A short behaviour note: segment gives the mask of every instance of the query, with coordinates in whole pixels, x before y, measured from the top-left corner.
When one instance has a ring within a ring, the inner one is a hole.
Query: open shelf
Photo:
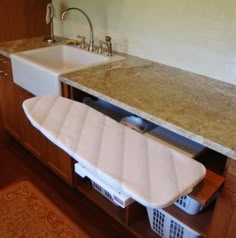
[[[81,179],[78,175],[76,180],[80,182],[76,186],[76,188],[90,200],[97,205],[108,214],[120,223],[122,224],[136,236],[139,237],[156,238],[160,237],[152,231],[147,217],[146,208],[139,204],[135,202],[124,208],[119,207],[115,205],[110,201],[98,192],[93,188],[89,179]]]
[[[225,179],[224,177],[215,173],[208,169],[205,177],[193,190],[189,195],[192,198],[196,200],[202,204],[202,205],[206,205],[215,195],[223,184]]]
[[[209,206],[199,213],[195,215],[190,215],[181,210],[174,205],[172,205],[164,209],[167,212],[174,217],[180,221],[184,224],[188,226],[199,233],[204,237],[207,237],[208,230],[211,219],[214,209],[214,203],[210,205]]]
[[[149,222],[148,219],[147,212],[146,215],[141,218],[135,222],[131,224],[130,223],[130,228],[135,231],[138,235],[138,237],[153,238],[159,238],[160,236],[152,230]]]
[[[89,179],[80,179],[80,183],[76,185],[76,188],[83,194],[87,197],[94,203],[111,216],[116,220],[123,223],[125,222],[126,213],[127,208],[121,208],[115,205],[110,201],[107,199],[93,188],[91,183]]]
[[[89,199],[117,221],[123,225],[135,235],[138,237],[152,238],[159,237],[152,229],[149,221],[147,212],[145,207],[135,201],[125,208],[118,207],[93,188],[90,180],[76,175],[76,179],[77,183],[76,188],[82,193]],[[168,207],[163,210],[184,224],[200,234],[204,237],[207,237],[209,227],[214,210],[214,202],[211,200],[216,198],[219,190],[223,183],[225,178],[218,174],[207,169],[206,177],[194,189],[188,196],[198,201],[204,206],[211,202],[212,203],[196,215],[190,215],[184,211],[174,205]]]
[[[82,193],[90,200],[98,206],[113,218],[117,221],[122,224],[134,234],[138,237],[156,238],[159,237],[156,233],[152,231],[148,218],[147,212],[145,207],[136,202],[131,204],[125,208],[121,208],[115,205],[110,201],[94,189],[89,179],[81,179],[78,175],[76,180],[80,182],[75,187]],[[173,205],[169,207],[164,209],[168,213],[183,223],[199,233],[204,237],[207,237],[208,228],[210,223],[214,208],[214,203],[196,215],[190,215]]]

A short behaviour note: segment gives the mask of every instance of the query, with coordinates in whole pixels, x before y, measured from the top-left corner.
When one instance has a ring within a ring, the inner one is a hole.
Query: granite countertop
[[[125,59],[118,61],[94,67],[87,68],[60,76],[60,81],[89,93],[122,108],[186,137],[192,140],[200,143],[233,159],[236,159],[236,86],[196,74],[133,56],[125,55]],[[45,42],[40,37],[36,38],[0,43],[0,53],[8,57],[11,53],[48,46],[49,44]]]
[[[45,47],[52,46],[56,44],[61,44],[62,42],[63,41],[58,41],[58,43],[50,44],[44,41],[44,37],[33,37],[35,38],[23,39],[17,40],[4,42],[0,42],[0,54],[1,54],[7,57],[10,57],[10,54],[28,50],[30,50]]]
[[[148,120],[215,150],[231,158],[236,159],[236,86],[202,76],[182,70],[147,60],[131,56],[127,56],[125,60],[98,66],[63,75],[59,79],[65,83],[108,101],[115,105],[132,112]]]

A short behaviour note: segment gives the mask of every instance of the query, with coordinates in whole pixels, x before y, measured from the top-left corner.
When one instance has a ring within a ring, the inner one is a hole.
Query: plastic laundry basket
[[[130,204],[134,202],[134,200],[128,195],[124,193],[122,193],[113,188],[107,184],[102,180],[85,168],[79,163],[76,163],[75,166],[75,172],[82,177],[88,177],[91,181],[93,188],[96,190],[108,199],[114,203],[114,204],[123,208],[127,207]]]
[[[111,193],[105,189],[97,183],[91,180],[92,185],[95,190],[96,190],[104,196],[114,204],[117,206],[120,206],[121,203],[124,208],[126,206],[122,204],[124,204],[122,200],[115,196]],[[119,204],[116,203],[119,202]]]
[[[191,215],[194,215],[201,211],[205,206],[201,204],[201,203],[196,200],[192,198],[187,195],[185,195],[183,196],[177,200],[174,204],[175,205],[187,213]]]
[[[196,238],[201,237],[201,235],[172,216],[166,212],[162,209],[159,209],[147,208],[148,215],[151,228],[155,232],[160,236],[164,238]]]

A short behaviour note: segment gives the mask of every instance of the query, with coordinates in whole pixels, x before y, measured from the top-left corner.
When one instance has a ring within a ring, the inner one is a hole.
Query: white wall
[[[68,7],[78,7],[84,10],[90,17],[94,25],[95,37],[96,42],[101,39],[106,35],[111,35],[113,42],[113,48],[119,51],[149,59],[162,63],[208,76],[213,78],[232,83],[236,85],[236,0],[141,0],[52,0],[56,11],[55,24],[55,31],[57,35],[63,35],[70,38],[76,38],[76,34],[83,34],[88,38],[89,29],[86,20],[79,12],[71,11],[63,22],[60,19],[60,14],[62,10]]]

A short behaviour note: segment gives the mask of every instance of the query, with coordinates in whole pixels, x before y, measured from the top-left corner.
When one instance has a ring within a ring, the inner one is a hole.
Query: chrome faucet
[[[61,19],[63,20],[65,19],[65,15],[66,15],[68,11],[72,10],[76,10],[82,13],[86,18],[89,24],[90,30],[90,39],[89,44],[88,51],[93,51],[94,49],[94,39],[93,26],[91,21],[87,14],[82,10],[80,8],[76,8],[72,7],[73,8],[68,8],[62,12]]]

